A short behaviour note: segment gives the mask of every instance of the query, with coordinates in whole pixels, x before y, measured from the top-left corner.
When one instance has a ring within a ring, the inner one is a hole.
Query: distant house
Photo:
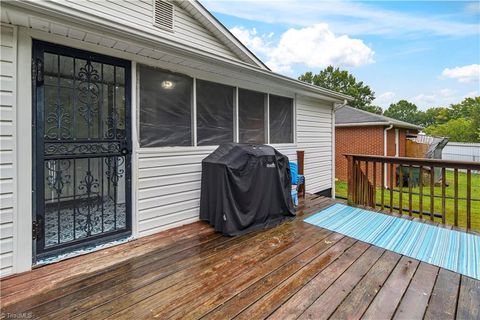
[[[406,155],[406,136],[417,133],[423,128],[416,125],[391,118],[357,109],[346,105],[335,112],[335,140],[336,144],[335,171],[336,178],[340,180],[347,180],[347,160],[343,155],[347,153],[401,157]]]

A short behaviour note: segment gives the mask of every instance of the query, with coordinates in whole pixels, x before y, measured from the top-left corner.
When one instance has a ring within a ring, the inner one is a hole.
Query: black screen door
[[[119,59],[34,40],[33,49],[34,157],[34,211],[33,216],[34,260],[67,252],[81,247],[92,246],[131,234],[131,128],[130,109],[131,75],[130,62]]]

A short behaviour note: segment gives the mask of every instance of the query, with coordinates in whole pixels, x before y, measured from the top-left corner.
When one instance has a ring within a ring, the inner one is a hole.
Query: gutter
[[[346,106],[348,102],[347,98],[346,100],[345,98],[342,104],[334,105],[333,110],[335,112],[340,109]]]
[[[334,126],[339,127],[348,127],[369,126],[394,126],[398,128],[408,129],[419,130],[419,131],[423,129],[422,127],[402,125],[397,123],[389,122],[360,122],[358,123],[343,123],[337,124]]]

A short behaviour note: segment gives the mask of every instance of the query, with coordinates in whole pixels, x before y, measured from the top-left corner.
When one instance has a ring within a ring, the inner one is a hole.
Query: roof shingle
[[[354,108],[349,106],[345,106],[336,111],[335,118],[335,124],[340,127],[347,126],[360,126],[383,125],[392,125],[395,127],[420,130],[423,129],[422,127],[417,125],[398,120],[385,116],[372,113],[362,110]]]

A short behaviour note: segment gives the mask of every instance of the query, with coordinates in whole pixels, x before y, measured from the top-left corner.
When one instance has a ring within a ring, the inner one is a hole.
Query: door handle
[[[129,150],[126,148],[122,148],[120,152],[121,152],[122,156],[123,154],[124,156],[129,154]]]

